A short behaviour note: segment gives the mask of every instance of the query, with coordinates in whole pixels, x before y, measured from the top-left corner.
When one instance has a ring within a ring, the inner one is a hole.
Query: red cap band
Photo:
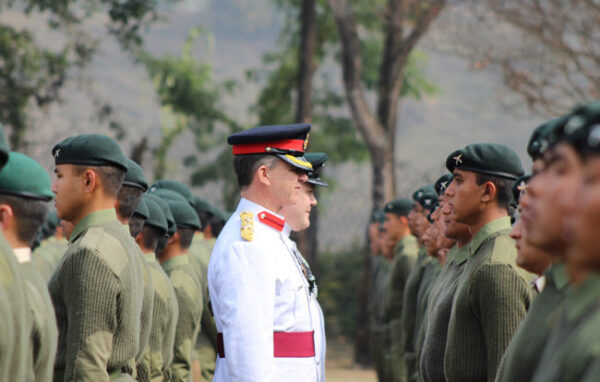
[[[304,140],[292,139],[286,139],[282,140],[249,144],[237,145],[233,145],[233,155],[250,154],[255,154],[268,152],[266,147],[274,148],[282,150],[288,150],[293,151],[304,152]]]

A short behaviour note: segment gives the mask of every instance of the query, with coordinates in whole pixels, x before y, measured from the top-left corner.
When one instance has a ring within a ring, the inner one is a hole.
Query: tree
[[[530,110],[545,117],[561,115],[577,104],[597,100],[600,96],[600,36],[598,24],[600,20],[600,6],[597,1],[526,0],[517,2],[508,2],[497,0],[463,2],[452,6],[444,25],[445,37],[456,53],[470,61],[473,68],[479,70],[492,70],[501,73],[506,89]],[[472,32],[478,30],[476,37]]]
[[[384,19],[382,24],[385,37],[377,80],[376,101],[376,111],[372,112],[365,95],[365,83],[362,76],[361,38],[354,13],[357,7],[350,4],[349,0],[329,0],[336,21],[341,45],[343,76],[346,98],[351,110],[354,123],[361,134],[369,150],[372,168],[372,196],[373,208],[381,208],[385,202],[395,197],[395,167],[394,163],[395,139],[397,129],[399,100],[405,88],[406,71],[410,55],[417,43],[443,8],[446,0],[413,1],[389,0],[383,14]]]
[[[86,33],[82,25],[85,21],[99,14],[108,15],[106,26],[109,32],[116,37],[125,50],[140,45],[142,41],[141,32],[158,18],[158,1],[125,0],[121,1],[109,0],[76,1],[72,0],[8,0],[0,3],[0,11],[5,12],[23,13],[27,16],[36,16],[45,20],[47,29],[61,32],[66,41],[59,48],[51,49],[40,45],[31,31],[5,23],[0,24],[0,121],[12,131],[10,135],[11,146],[13,150],[23,149],[26,145],[24,141],[25,132],[29,125],[27,116],[29,107],[43,108],[54,102],[60,101],[61,91],[68,81],[81,74],[82,70],[91,60],[96,50],[98,41]],[[167,3],[174,0],[166,0],[162,3]]]

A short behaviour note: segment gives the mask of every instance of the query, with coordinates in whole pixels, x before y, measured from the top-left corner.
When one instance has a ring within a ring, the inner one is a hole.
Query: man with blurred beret
[[[445,196],[456,221],[470,226],[473,237],[469,245],[469,256],[463,272],[458,282],[450,317],[444,360],[445,377],[449,382],[471,380],[493,380],[503,354],[511,338],[530,305],[532,294],[529,282],[533,277],[515,265],[516,250],[514,242],[509,236],[511,226],[509,212],[512,197],[511,184],[524,173],[519,158],[513,150],[504,145],[492,143],[481,143],[469,145],[450,154],[446,161],[446,167],[454,174],[453,186],[446,190]]]
[[[40,244],[33,252],[33,263],[45,279],[47,281],[49,280],[51,275],[63,254],[65,253],[68,245],[68,241],[65,237],[64,230],[60,224],[60,220],[55,212],[53,211],[48,214],[45,224],[44,223],[45,238],[41,240]]]
[[[554,313],[552,325],[533,375],[533,381],[596,381],[600,372],[600,332],[598,328],[600,324],[600,261],[597,223],[600,213],[598,198],[598,168],[600,148],[600,102],[594,102],[577,108],[562,129],[557,130],[554,135],[555,143],[548,155],[552,160],[547,167],[549,173],[548,180],[553,177],[553,182],[545,184],[546,188],[564,191],[555,202],[556,208],[560,209],[568,223],[566,227],[572,236],[568,242],[565,255],[566,267],[572,286]],[[541,177],[534,177],[530,182],[527,193],[539,191]],[[541,238],[539,231],[529,236],[537,235],[532,240]],[[552,162],[557,162],[557,166],[552,166]]]
[[[142,168],[130,158],[126,158],[126,163],[127,169],[123,183],[117,195],[115,206],[117,217],[122,224],[130,233],[133,239],[136,237],[144,223],[143,218],[139,214],[135,215],[134,213],[141,202],[143,194],[149,189]],[[134,258],[138,263],[143,272],[143,283],[138,287],[143,288],[144,294],[140,322],[140,342],[138,352],[135,358],[136,368],[136,379],[140,381],[149,381],[149,371],[145,366],[147,365],[142,362],[144,354],[148,345],[152,323],[152,315],[154,299],[154,290],[151,277],[150,272],[146,263],[143,259],[143,254],[139,248],[135,246]]]
[[[30,246],[35,238],[39,228],[44,221],[47,213],[47,202],[53,198],[53,194],[50,188],[50,178],[44,169],[33,159],[23,154],[11,152],[7,163],[0,173],[0,228],[13,250],[26,284],[27,300],[33,321],[33,329],[30,335],[31,342],[28,367],[33,373],[33,379],[37,381],[51,381],[52,379],[58,334],[55,315],[44,277],[39,273],[33,264]]]
[[[388,343],[386,356],[393,381],[406,381],[406,368],[403,349],[403,338],[401,322],[403,314],[402,309],[402,298],[406,282],[417,258],[418,251],[417,239],[410,232],[408,225],[407,216],[413,206],[412,200],[407,198],[401,198],[389,202],[384,206],[385,220],[383,226],[388,241],[394,243],[394,255],[390,270],[388,291],[385,304],[386,316],[388,330]]]
[[[193,349],[200,327],[200,322],[204,305],[201,282],[192,267],[188,250],[195,232],[200,229],[200,222],[193,208],[184,200],[179,199],[176,192],[169,193],[163,192],[163,196],[173,217],[176,228],[175,233],[169,237],[164,246],[161,242],[155,253],[163,269],[169,277],[173,286],[179,307],[179,314],[175,333],[174,356],[171,369],[173,381],[190,381],[191,375]]]
[[[527,147],[527,151],[532,160],[532,174],[535,175],[543,169],[543,157],[549,147],[549,143],[548,136],[555,130],[566,123],[569,117],[569,114],[546,121],[535,129],[531,136]]]
[[[168,233],[168,222],[165,214],[157,202],[148,195],[144,195],[139,206],[145,206],[145,211],[141,212],[147,214],[143,227],[135,239],[141,250],[149,269],[154,289],[154,301],[152,313],[152,323],[149,343],[143,358],[144,368],[148,370],[151,381],[168,381],[171,377],[171,368],[179,310],[176,294],[168,276],[157,261],[155,252],[159,241]]]
[[[119,222],[114,206],[127,169],[126,159],[116,141],[106,136],[95,134],[84,134],[67,138],[52,148],[56,178],[52,187],[58,216],[75,226],[69,238],[69,246],[48,283],[56,314],[59,334],[54,380],[83,380],[106,381],[113,379],[130,380],[139,346],[140,321],[143,296],[143,271],[135,257],[138,250],[127,229]]]
[[[214,381],[322,381],[322,345],[319,340],[322,336],[319,318],[313,314],[305,278],[296,257],[286,244],[285,219],[278,213],[284,205],[297,202],[302,186],[308,179],[307,173],[313,167],[303,156],[307,144],[310,125],[262,126],[239,132],[228,137],[228,143],[233,146],[234,167],[242,197],[237,209],[226,224],[217,240],[209,263],[208,278],[210,298],[219,335],[219,352]]]

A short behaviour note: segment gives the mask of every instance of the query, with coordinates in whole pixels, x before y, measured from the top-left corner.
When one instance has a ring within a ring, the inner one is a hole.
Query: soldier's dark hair
[[[161,239],[165,238],[164,232],[158,228],[150,225],[144,225],[140,233],[142,240],[142,246],[145,248],[151,249],[154,251],[158,252],[157,248],[158,244]],[[164,249],[164,247],[160,250]]]
[[[216,238],[219,235],[223,228],[226,222],[225,221],[221,219],[217,219],[213,218],[210,223],[212,236]]]
[[[76,175],[80,175],[87,169],[91,169],[95,171],[102,180],[103,189],[106,194],[116,197],[123,183],[125,176],[125,170],[114,166],[92,166],[94,167],[77,165],[74,168],[74,172]]]
[[[511,212],[510,208],[513,197],[512,194],[512,185],[514,184],[514,180],[478,173],[476,173],[476,178],[475,180],[477,185],[482,185],[487,182],[491,182],[496,186],[497,192],[497,203],[499,207],[504,208],[510,213]]]
[[[48,212],[48,207],[47,202],[38,200],[3,194],[0,194],[0,204],[6,204],[10,206],[16,219],[16,234],[19,241],[24,242],[31,246],[37,234],[39,229],[44,222]]]
[[[179,241],[180,246],[184,249],[188,249],[191,245],[195,231],[194,229],[190,228],[178,228],[177,231],[180,237],[180,243]]]
[[[158,241],[156,247],[156,254],[159,255],[165,249],[168,244],[169,237],[167,236],[162,236]]]
[[[119,217],[124,218],[130,218],[139,204],[142,198],[144,191],[140,188],[124,185],[123,185],[118,192],[117,197],[117,206],[116,210]]]
[[[196,211],[196,213],[200,221],[202,229],[206,228],[210,223],[210,222],[213,217],[211,213],[197,209],[194,207]]]
[[[239,186],[242,189],[250,185],[252,181],[254,174],[260,166],[264,165],[272,169],[278,162],[280,160],[275,155],[263,154],[250,154],[248,155],[239,155],[234,157],[233,163]]]
[[[143,217],[136,214],[133,214],[129,219],[128,223],[131,236],[135,239],[141,231],[144,226],[145,220]]]

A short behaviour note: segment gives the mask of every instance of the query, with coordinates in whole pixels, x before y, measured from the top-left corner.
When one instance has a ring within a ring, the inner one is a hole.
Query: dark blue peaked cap
[[[295,167],[308,171],[312,169],[311,163],[303,156],[308,144],[309,132],[311,128],[311,124],[293,124],[289,125],[282,125],[260,126],[235,133],[229,136],[227,140],[229,144],[233,146],[233,155],[260,154],[273,154]]]

